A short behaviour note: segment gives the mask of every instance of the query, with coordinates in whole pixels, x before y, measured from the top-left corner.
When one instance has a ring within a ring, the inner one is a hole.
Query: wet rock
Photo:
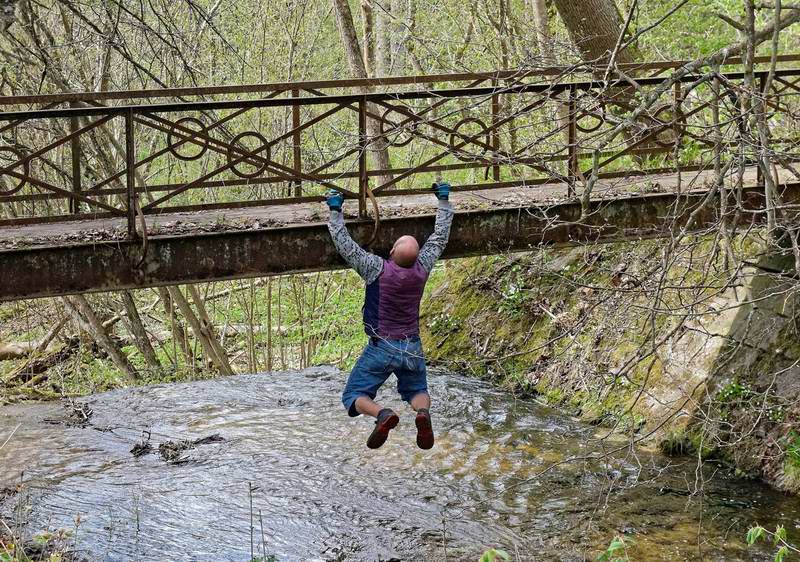
[[[218,433],[209,436],[193,440],[189,440],[167,441],[159,445],[158,449],[159,453],[164,461],[173,464],[181,464],[189,461],[189,459],[183,456],[183,452],[193,449],[198,446],[225,441]]]
[[[280,397],[277,402],[279,406],[284,407],[304,407],[308,405],[307,402],[298,398],[286,397]]]
[[[734,498],[722,497],[713,500],[710,504],[716,507],[726,507],[740,509],[753,509],[753,503],[749,501],[736,499]]]
[[[197,439],[191,442],[194,446],[222,442],[225,440],[221,435],[217,434],[213,434],[203,438]]]

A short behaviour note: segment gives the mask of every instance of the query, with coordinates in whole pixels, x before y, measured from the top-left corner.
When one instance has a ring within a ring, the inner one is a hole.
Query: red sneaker
[[[386,408],[381,410],[375,423],[375,427],[367,440],[367,446],[371,449],[376,449],[381,447],[386,442],[390,430],[395,428],[399,422],[399,416],[391,409]]]
[[[429,411],[426,409],[420,409],[417,414],[415,421],[417,429],[417,443],[418,447],[425,450],[430,449],[434,446],[434,435]]]

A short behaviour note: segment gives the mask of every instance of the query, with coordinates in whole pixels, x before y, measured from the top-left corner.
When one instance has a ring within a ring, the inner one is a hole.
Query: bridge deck
[[[324,222],[326,218],[323,205],[319,202],[263,207],[252,207],[149,215],[145,218],[149,238],[168,236],[274,229]],[[18,226],[0,227],[0,250],[49,246],[66,246],[104,241],[123,241],[127,235],[125,218],[103,218]],[[567,184],[560,182],[537,185],[487,189],[454,193],[451,198],[457,211],[520,208],[568,201]],[[681,191],[705,189],[713,179],[713,171],[688,171],[681,174],[653,174],[636,177],[599,179],[593,190],[592,200],[603,200],[632,197],[648,193],[674,193],[680,185]],[[429,193],[418,195],[388,196],[379,198],[381,220],[393,217],[430,215],[435,212],[435,201]],[[745,174],[745,186],[755,186],[757,179],[755,167],[748,169]],[[345,205],[346,216],[351,219],[357,218],[357,202],[351,201]],[[781,179],[787,181],[791,178],[785,172]]]

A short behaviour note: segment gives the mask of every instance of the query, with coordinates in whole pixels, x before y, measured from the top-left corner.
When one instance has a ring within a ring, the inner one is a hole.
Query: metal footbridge
[[[328,239],[322,195],[330,187],[344,193],[353,236],[365,243],[375,235],[374,252],[385,252],[400,234],[424,237],[432,230],[435,202],[428,188],[437,174],[452,182],[457,213],[445,258],[530,249],[542,245],[568,245],[662,237],[681,231],[699,233],[716,227],[724,217],[733,228],[761,224],[765,214],[764,180],[751,155],[743,86],[749,79],[762,86],[767,78],[766,59],[758,59],[752,80],[738,58],[721,67],[682,77],[665,89],[662,84],[687,61],[640,64],[623,68],[624,77],[610,81],[588,68],[553,68],[356,80],[335,80],[215,87],[6,96],[0,102],[0,300],[6,300],[339,268],[343,265]],[[768,92],[760,88],[773,134],[772,154],[781,205],[790,210],[800,204],[800,185],[793,164],[799,155],[797,129],[800,56],[782,56]],[[635,120],[629,116],[642,100],[657,93],[657,99]]]

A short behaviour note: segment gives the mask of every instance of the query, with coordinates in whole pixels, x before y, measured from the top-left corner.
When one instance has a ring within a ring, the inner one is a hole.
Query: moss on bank
[[[794,428],[800,428],[798,364],[800,357],[800,317],[794,309],[796,284],[754,271],[733,271],[714,238],[689,239],[665,261],[662,242],[653,241],[559,250],[464,260],[445,269],[442,282],[423,305],[423,332],[429,361],[481,377],[515,393],[533,394],[582,418],[628,433],[638,432],[669,453],[699,452],[702,457],[726,460],[742,475],[762,477],[782,489],[800,491],[800,452],[795,460],[790,453]],[[758,247],[750,239],[734,241],[734,254],[758,261]]]
[[[426,303],[424,321],[427,354],[431,360],[464,369],[516,392],[537,394],[580,415],[596,421],[616,420],[631,428],[640,426],[644,417],[631,406],[639,381],[659,379],[663,371],[659,357],[636,361],[638,350],[669,324],[667,315],[649,312],[646,301],[648,291],[635,285],[635,279],[653,265],[658,256],[656,243],[647,242],[636,245],[622,244],[589,249],[549,250],[533,253],[468,260],[447,271],[447,279]]]

